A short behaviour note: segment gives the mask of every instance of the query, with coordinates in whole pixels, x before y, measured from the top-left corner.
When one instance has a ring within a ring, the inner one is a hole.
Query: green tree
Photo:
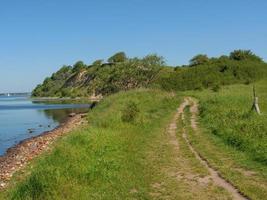
[[[114,63],[125,62],[127,59],[127,57],[125,53],[123,52],[119,52],[115,54],[108,59],[109,64],[110,63]]]
[[[63,65],[60,69],[59,71],[58,69],[58,73],[65,73],[71,71],[72,67],[71,66]]]
[[[103,60],[101,59],[97,60],[92,63],[92,66],[101,66],[103,64]]]
[[[155,54],[151,54],[149,55],[148,55],[142,59],[142,61],[144,64],[144,65],[148,66],[152,66],[156,67],[157,66],[161,66],[165,65],[165,61],[163,57],[161,56],[159,56]]]
[[[57,72],[52,74],[51,79],[54,80],[60,80],[68,78],[72,71],[72,66],[69,66],[63,65]]]
[[[82,71],[81,70],[86,68],[87,66],[82,62],[84,61],[80,61],[76,62],[73,66],[73,70],[71,71],[76,72]]]
[[[199,54],[195,56],[190,60],[190,66],[195,66],[207,63],[209,62],[209,59],[207,55],[203,54]]]
[[[35,97],[42,96],[42,84],[38,84],[34,90],[32,92],[32,96]]]
[[[258,61],[262,62],[262,59],[258,56],[254,54],[251,50],[233,50],[235,51],[231,52],[229,57],[231,58],[229,59],[240,61],[245,60],[249,60]]]

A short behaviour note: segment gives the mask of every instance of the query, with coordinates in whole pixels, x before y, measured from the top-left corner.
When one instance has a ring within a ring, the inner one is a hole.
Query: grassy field
[[[83,128],[60,140],[52,152],[34,161],[32,165],[23,172],[18,173],[13,179],[9,190],[0,194],[1,199],[149,199],[154,175],[156,171],[151,170],[153,157],[151,156],[151,152],[157,152],[156,140],[159,141],[164,137],[164,131],[166,127],[180,101],[178,97],[169,93],[156,90],[136,90],[138,91],[123,92],[109,97],[99,104],[96,109],[89,113],[88,119],[89,123],[88,127]],[[132,112],[131,116],[127,116],[128,109]],[[135,110],[131,111],[134,103]]]
[[[182,96],[157,90],[135,90],[110,96],[100,103],[88,116],[89,125],[74,132],[57,142],[53,151],[44,155],[37,159],[24,170],[16,174],[12,181],[9,189],[0,194],[0,199],[91,199],[99,199],[103,200],[118,199],[181,199],[185,200],[200,199],[231,199],[229,194],[223,189],[206,180],[208,173],[207,169],[201,165],[190,151],[180,134],[175,138],[170,138],[169,129],[170,122],[176,123],[173,119],[175,112],[182,100]],[[182,124],[178,122],[178,129],[173,131],[182,132]],[[173,139],[178,141],[178,146],[173,146]]]
[[[256,91],[259,98],[259,104],[263,115],[258,115],[251,110],[253,100],[252,85],[234,85],[225,87],[217,92],[205,91],[192,94],[200,100],[200,115],[201,123],[214,135],[219,137],[227,144],[249,155],[252,159],[265,165],[267,165],[267,81],[262,81],[257,83],[256,84]]]
[[[267,151],[267,98],[267,81],[262,81],[255,84],[259,98],[262,115],[258,115],[251,111],[252,101],[252,85],[234,85],[225,87],[217,92],[207,91],[209,90],[185,94],[193,96],[199,99],[200,109],[200,113],[199,122],[201,134],[195,134],[191,128],[187,127],[190,136],[190,140],[200,154],[216,169],[218,169],[222,176],[235,185],[239,190],[252,199],[266,199],[267,193],[267,165],[266,161]]]
[[[209,174],[206,168],[202,166],[189,149],[182,136],[183,128],[187,131],[189,139],[195,148],[222,176],[233,184],[244,194],[253,199],[264,199],[267,195],[267,167],[266,163],[267,125],[267,96],[266,89],[267,81],[261,81],[256,84],[262,115],[258,115],[250,111],[252,103],[252,85],[234,85],[225,87],[216,92],[208,90],[189,92],[177,94],[150,89],[142,89],[119,93],[105,98],[88,116],[89,124],[75,131],[58,141],[52,151],[33,161],[26,169],[15,174],[8,190],[1,192],[0,199],[111,199],[220,199],[231,199],[230,195],[222,188],[216,186],[210,180],[206,181]],[[200,134],[195,134],[189,125],[189,112],[186,108],[186,124],[183,124],[178,118],[176,134],[178,144],[174,149],[169,133],[169,125],[173,118],[176,109],[183,100],[183,96],[195,96],[199,101],[200,110],[199,125]]]

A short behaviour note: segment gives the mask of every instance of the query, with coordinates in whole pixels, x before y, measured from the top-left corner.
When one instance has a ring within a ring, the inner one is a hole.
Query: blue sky
[[[168,64],[173,65],[187,64],[189,59],[199,53],[204,53],[210,56],[216,56],[226,54],[235,49],[250,49],[267,61],[267,1],[262,0],[139,0],[29,0],[1,0],[0,6],[0,92],[8,92],[31,91],[35,85],[42,82],[44,78],[50,75],[64,64],[72,64],[79,59],[90,64],[94,59],[106,58],[118,51],[124,51],[130,56],[141,56],[151,53],[156,53],[165,57]]]

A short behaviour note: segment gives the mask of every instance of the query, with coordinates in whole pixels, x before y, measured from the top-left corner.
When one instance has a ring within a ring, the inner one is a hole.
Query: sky
[[[179,65],[186,64],[195,55],[201,53],[206,54],[211,57],[226,54],[236,49],[249,49],[267,61],[267,0],[261,0],[94,0],[0,0],[0,92],[26,92],[30,91],[64,64],[70,65],[81,59],[88,64],[97,59],[104,59],[119,51],[125,51],[129,57],[140,57],[153,53],[163,56],[169,65]]]

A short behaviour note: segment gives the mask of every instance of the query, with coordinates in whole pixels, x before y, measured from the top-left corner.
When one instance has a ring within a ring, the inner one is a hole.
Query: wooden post
[[[256,95],[255,85],[253,85],[253,103],[252,110],[254,110],[259,114],[261,114],[260,109],[258,103],[258,97]]]

